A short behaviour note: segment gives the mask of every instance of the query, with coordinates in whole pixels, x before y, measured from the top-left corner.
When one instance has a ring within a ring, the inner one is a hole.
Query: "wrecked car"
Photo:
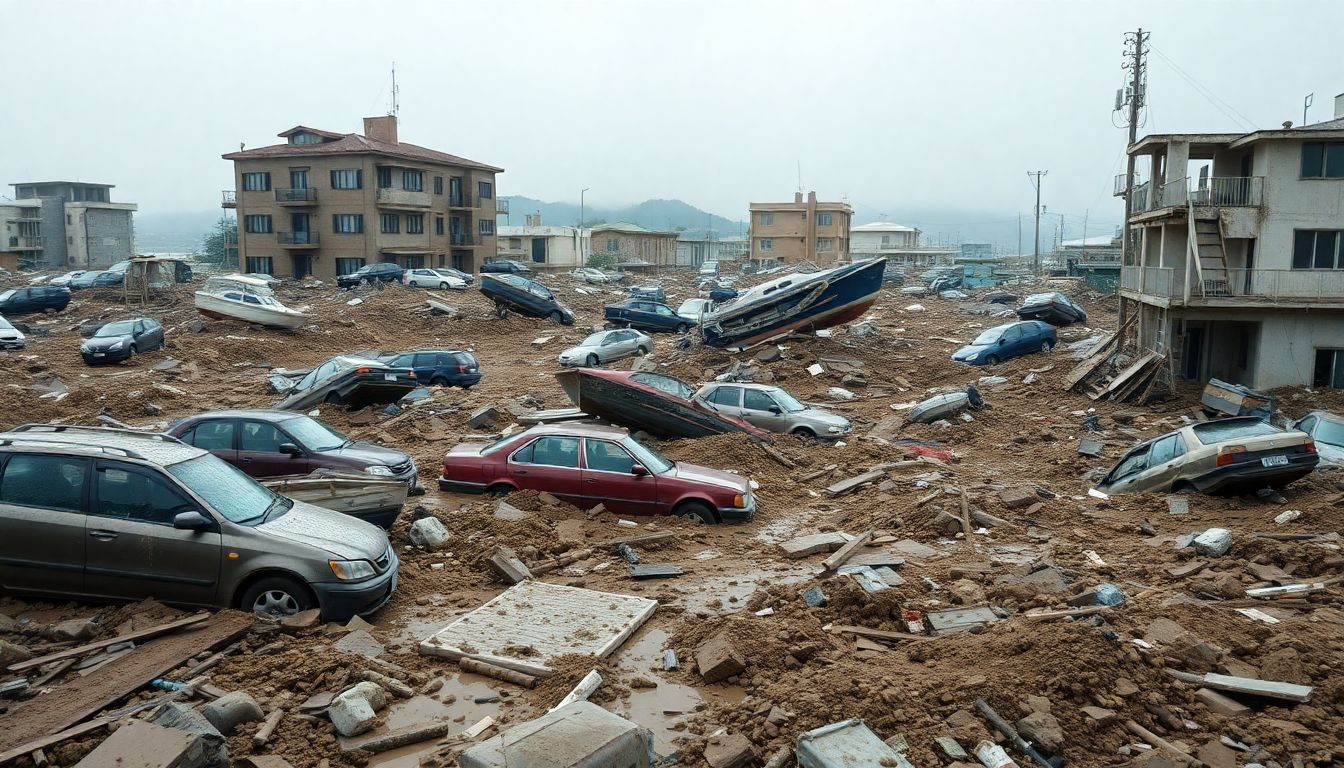
[[[152,318],[139,317],[126,320],[105,323],[89,338],[81,344],[80,350],[83,361],[88,365],[133,359],[138,353],[162,349],[165,344],[165,335],[162,326]]]
[[[1029,295],[1015,311],[1022,320],[1036,320],[1043,321],[1055,326],[1064,326],[1088,321],[1088,314],[1067,296],[1059,291]]]
[[[402,276],[402,283],[409,287],[418,287],[437,288],[443,290],[466,290],[468,282],[444,269],[413,268],[405,270]]]
[[[317,607],[326,621],[345,621],[354,615],[367,615],[381,608],[395,592],[399,563],[384,531],[354,518],[280,496],[206,451],[161,434],[131,430],[61,425],[26,425],[0,435],[0,577],[4,591],[96,600],[138,600],[152,597],[168,604],[231,607],[273,615],[289,615]],[[84,579],[86,569],[97,569],[99,578]]]
[[[393,367],[373,359],[348,356],[337,356],[326,361],[312,370],[290,389],[276,407],[285,410],[305,410],[324,403],[358,409],[368,405],[394,403],[417,387],[415,372],[407,368]]]
[[[556,379],[575,406],[585,413],[660,437],[696,437],[739,431],[763,439],[768,438],[768,433],[739,418],[713,411],[691,399],[695,391],[689,384],[670,376],[648,372],[581,368],[556,372]]]
[[[574,270],[569,274],[576,279],[584,282],[597,284],[619,282],[625,279],[626,275],[622,272],[607,272],[598,268],[590,267],[581,267]]]
[[[11,316],[63,310],[68,306],[72,295],[68,288],[52,286],[34,286],[30,287],[10,289],[0,292],[0,315]]]
[[[537,318],[548,318],[560,325],[573,325],[575,318],[573,312],[551,291],[541,284],[514,274],[486,273],[483,269],[479,291],[494,302],[496,315],[502,319],[506,317],[509,311],[514,311],[525,316]]]
[[[401,282],[405,269],[393,262],[379,262],[371,264],[366,264],[354,272],[338,276],[335,281],[339,287],[348,289],[361,285],[367,285],[373,283],[384,283]]]
[[[669,306],[658,301],[633,298],[619,303],[605,305],[604,310],[605,319],[614,325],[635,328],[657,332],[672,332],[684,335],[697,321],[680,315]]]
[[[515,490],[545,491],[584,509],[601,504],[615,513],[638,515],[674,515],[681,518],[706,523],[751,520],[755,511],[755,499],[748,480],[740,475],[671,460],[632,438],[625,429],[588,423],[572,422],[539,426],[491,443],[459,443],[445,454],[439,486],[444,491],[504,493]]]
[[[394,367],[401,368],[408,368],[414,371],[417,381],[420,385],[449,386],[456,386],[468,389],[478,383],[482,376],[478,360],[469,352],[452,349],[424,349],[385,356],[380,356],[380,360]]]
[[[494,259],[483,264],[480,269],[481,275],[490,274],[516,274],[531,273],[533,270],[526,264],[515,260],[505,259]]]
[[[1292,424],[1293,428],[1311,436],[1316,445],[1317,453],[1322,463],[1344,465],[1344,416],[1321,410],[1314,410],[1301,419]]]
[[[2,316],[0,316],[0,350],[15,350],[24,348],[26,344],[26,338],[23,332],[17,329]]]
[[[654,282],[649,282],[632,286],[627,289],[629,296],[633,299],[643,299],[661,303],[666,302],[666,294],[661,284]]]
[[[942,394],[931,397],[915,405],[910,411],[908,421],[916,423],[931,423],[943,419],[948,419],[965,410],[982,408],[984,403],[977,389],[972,384],[963,392],[955,392]]]
[[[764,384],[712,382],[703,386],[694,396],[694,400],[716,411],[741,418],[749,423],[771,432],[793,435],[797,437],[830,440],[841,439],[852,430],[850,422],[842,416],[803,403],[781,388]]]
[[[699,322],[704,314],[714,311],[714,304],[710,299],[696,298],[684,300],[676,311],[677,315]]]
[[[569,348],[559,354],[558,361],[561,366],[580,366],[591,367],[632,356],[641,356],[650,354],[654,346],[653,339],[638,330],[628,328],[595,332],[577,346]]]
[[[1010,323],[986,329],[969,344],[953,353],[952,360],[973,365],[996,365],[1005,360],[1037,352],[1047,353],[1053,350],[1057,343],[1057,333],[1054,327],[1044,322],[1031,320]]]
[[[1281,488],[1311,472],[1320,460],[1314,440],[1306,432],[1278,428],[1254,417],[1235,417],[1190,425],[1144,442],[1126,452],[1095,488],[1108,495],[1147,491],[1195,491],[1212,494],[1255,491],[1266,487]]]

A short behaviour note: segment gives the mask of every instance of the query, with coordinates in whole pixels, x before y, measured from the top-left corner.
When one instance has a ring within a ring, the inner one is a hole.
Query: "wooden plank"
[[[1065,377],[1062,388],[1066,391],[1074,389],[1081,381],[1085,379],[1096,370],[1109,358],[1109,354],[1103,354],[1113,343],[1118,336],[1113,333],[1109,338],[1100,343],[1094,352],[1073,368]]]
[[[1270,681],[1211,673],[1207,673],[1202,677],[1203,686],[1213,689],[1301,703],[1309,702],[1313,687],[1283,682]]]
[[[877,481],[886,475],[885,469],[875,469],[853,477],[839,481],[824,489],[825,495],[832,498],[850,493],[865,485]]]
[[[870,529],[852,539],[822,562],[823,568],[828,571],[834,571],[846,562],[860,548],[866,545],[869,540],[873,537],[874,531]]]
[[[375,754],[446,736],[454,724],[445,720],[440,722],[409,726],[395,731],[378,735],[359,741],[340,739],[340,745],[343,752],[361,750]]]
[[[203,612],[187,618],[112,638],[83,645],[9,665],[8,670],[12,672],[20,672],[24,670],[42,666],[51,662],[84,655],[110,646],[128,641],[136,641],[154,637],[205,621],[210,617],[209,613]]]
[[[926,636],[908,633],[878,630],[859,626],[845,625],[832,625],[828,631],[834,634],[848,634],[875,639],[897,641],[927,641],[933,639]]]
[[[1114,393],[1142,371],[1146,370],[1151,365],[1162,358],[1159,353],[1150,353],[1134,362],[1114,377],[1103,391],[1103,396],[1108,396]]]
[[[609,540],[602,545],[604,548],[611,549],[623,544],[634,546],[666,541],[676,537],[677,533],[673,531],[663,531],[655,533],[639,535],[628,537]]]

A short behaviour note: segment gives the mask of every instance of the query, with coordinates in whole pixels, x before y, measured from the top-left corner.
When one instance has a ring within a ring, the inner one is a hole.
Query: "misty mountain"
[[[611,207],[587,205],[583,209],[583,217],[588,222],[602,221],[607,223],[624,222],[633,223],[649,229],[670,231],[681,228],[693,234],[703,234],[708,228],[717,237],[744,235],[748,226],[746,220],[736,221],[707,212],[681,200],[654,199],[623,207]],[[524,225],[528,214],[541,213],[543,224],[573,226],[579,221],[580,207],[577,203],[561,202],[547,202],[523,196],[504,196],[510,206],[510,216],[500,218],[500,224]]]

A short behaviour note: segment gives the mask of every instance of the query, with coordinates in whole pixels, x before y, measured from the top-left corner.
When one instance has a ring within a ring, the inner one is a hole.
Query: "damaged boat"
[[[342,513],[365,521],[389,530],[401,512],[409,490],[408,484],[399,478],[371,476],[363,473],[343,473],[321,468],[307,475],[290,475],[261,478],[258,482],[285,497]]]
[[[711,346],[747,348],[791,332],[824,329],[858,318],[874,303],[881,287],[886,261],[880,257],[853,262],[832,269],[808,274],[794,273],[762,283],[741,294],[733,303],[716,309],[703,317],[702,333],[705,343]]]
[[[744,432],[762,440],[768,439],[767,433],[739,418],[711,411],[691,399],[696,391],[690,385],[676,378],[651,372],[580,368],[557,372],[555,376],[568,397],[584,413],[662,438],[698,437],[731,432]]]
[[[308,316],[302,312],[289,308],[276,299],[267,282],[261,279],[238,274],[210,277],[201,290],[194,292],[194,303],[200,314],[217,319],[235,319],[263,326],[292,330],[307,324]]]

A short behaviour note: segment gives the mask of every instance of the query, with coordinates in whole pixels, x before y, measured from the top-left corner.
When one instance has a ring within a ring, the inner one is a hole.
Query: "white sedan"
[[[402,279],[404,284],[409,287],[419,287],[462,290],[466,290],[467,284],[463,279],[450,273],[446,270],[438,270],[426,268],[405,269]]]
[[[695,320],[697,323],[701,322],[703,315],[712,312],[714,308],[714,304],[710,299],[695,298],[685,300],[676,310],[677,315]]]
[[[575,278],[590,283],[604,283],[619,282],[623,280],[625,276],[623,273],[609,273],[597,268],[587,267],[574,269],[570,274]]]

